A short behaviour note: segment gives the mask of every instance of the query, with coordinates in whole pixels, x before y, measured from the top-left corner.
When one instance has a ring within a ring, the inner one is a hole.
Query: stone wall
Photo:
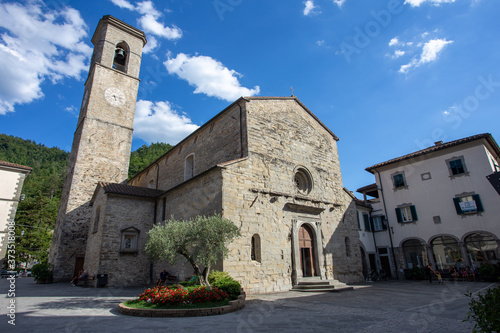
[[[235,222],[241,229],[242,236],[232,244],[229,259],[224,261],[224,269],[237,279],[249,293],[257,293],[291,289],[294,279],[294,273],[299,263],[295,265],[297,254],[292,245],[296,231],[292,231],[294,222],[297,228],[304,223],[312,226],[322,243],[318,247],[317,270],[322,278],[334,278],[348,282],[362,281],[358,241],[355,208],[343,189],[335,138],[319,123],[293,98],[273,99],[252,99],[246,105],[248,124],[248,139],[249,155],[248,159],[226,166],[223,172],[223,212],[225,217]],[[305,195],[298,192],[293,178],[299,166],[307,169],[311,173],[313,185],[311,192]],[[251,237],[258,234],[261,241],[261,261],[251,260]],[[351,239],[352,258],[346,259],[345,236]]]
[[[108,286],[130,286],[145,285],[150,282],[150,262],[145,250],[145,246],[147,238],[147,232],[153,227],[154,211],[154,200],[129,196],[100,193],[94,203],[93,222],[95,222],[95,213],[98,207],[101,207],[101,215],[97,232],[90,230],[87,245],[85,267],[90,275],[103,274],[108,274]],[[122,242],[121,231],[132,226],[139,230],[139,234],[136,253],[127,253],[121,250]]]
[[[236,159],[246,155],[246,148],[245,139],[246,135],[245,126],[246,120],[244,116],[244,110],[237,104],[231,106],[181,142],[156,162],[129,181],[130,185],[146,187],[152,182],[155,189],[167,190],[176,186],[184,182],[185,162],[186,158],[194,153],[194,176],[198,175],[218,164]]]
[[[168,192],[165,196],[158,199],[157,218],[158,223],[161,223],[163,215],[168,219],[172,217],[178,220],[188,220],[198,215],[212,215],[215,213],[221,213],[222,199],[222,178],[220,168],[215,168],[207,172],[194,178],[178,187]],[[193,268],[180,256],[176,266],[166,262],[159,262],[154,264],[154,276],[156,279],[164,268],[170,273],[177,276],[182,280],[193,274]],[[163,213],[163,197],[166,201],[165,213]],[[217,265],[214,269],[221,269]]]

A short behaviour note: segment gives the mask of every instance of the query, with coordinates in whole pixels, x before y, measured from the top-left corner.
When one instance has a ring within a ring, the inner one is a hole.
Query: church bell
[[[115,59],[123,61],[125,58],[126,57],[125,50],[119,47],[115,49]]]

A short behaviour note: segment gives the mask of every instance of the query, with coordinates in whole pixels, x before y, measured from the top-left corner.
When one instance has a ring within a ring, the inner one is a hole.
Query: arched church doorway
[[[313,233],[310,227],[306,225],[302,225],[299,230],[299,246],[301,266],[303,274],[303,277],[310,277],[315,276],[315,266],[314,268],[315,259],[314,242]]]

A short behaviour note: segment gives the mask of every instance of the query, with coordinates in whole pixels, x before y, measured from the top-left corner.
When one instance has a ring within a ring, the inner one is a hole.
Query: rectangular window
[[[400,173],[392,175],[393,180],[394,188],[399,189],[397,188],[402,188],[406,186],[404,175],[403,173]]]
[[[371,231],[370,220],[368,214],[364,213],[363,212],[363,217],[365,226],[365,230],[367,231]]]
[[[472,214],[482,212],[484,211],[479,195],[473,194],[474,195],[469,195],[453,198],[456,210],[458,215],[468,214]]]
[[[362,230],[361,229],[360,219],[359,216],[359,212],[356,212],[357,219],[358,229]]]
[[[447,165],[449,170],[450,177],[460,176],[469,174],[467,170],[466,164],[463,156],[459,156],[457,157],[453,157],[450,159],[446,160]]]
[[[387,230],[387,229],[383,221],[384,220],[384,216],[373,216],[372,219],[373,227],[373,231],[380,231]]]
[[[449,162],[452,175],[457,175],[465,173],[465,171],[462,160],[460,159],[456,159],[458,160],[452,160]]]
[[[396,213],[397,219],[399,223],[414,222],[418,220],[415,205],[410,205],[412,206],[408,206],[396,208]]]

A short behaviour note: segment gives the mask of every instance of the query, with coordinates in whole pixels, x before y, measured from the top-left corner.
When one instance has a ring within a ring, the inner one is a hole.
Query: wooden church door
[[[302,270],[303,274],[303,277],[311,277],[315,275],[314,266],[315,259],[314,254],[313,240],[312,233],[309,227],[305,225],[302,225],[299,230],[299,246],[301,265]]]

